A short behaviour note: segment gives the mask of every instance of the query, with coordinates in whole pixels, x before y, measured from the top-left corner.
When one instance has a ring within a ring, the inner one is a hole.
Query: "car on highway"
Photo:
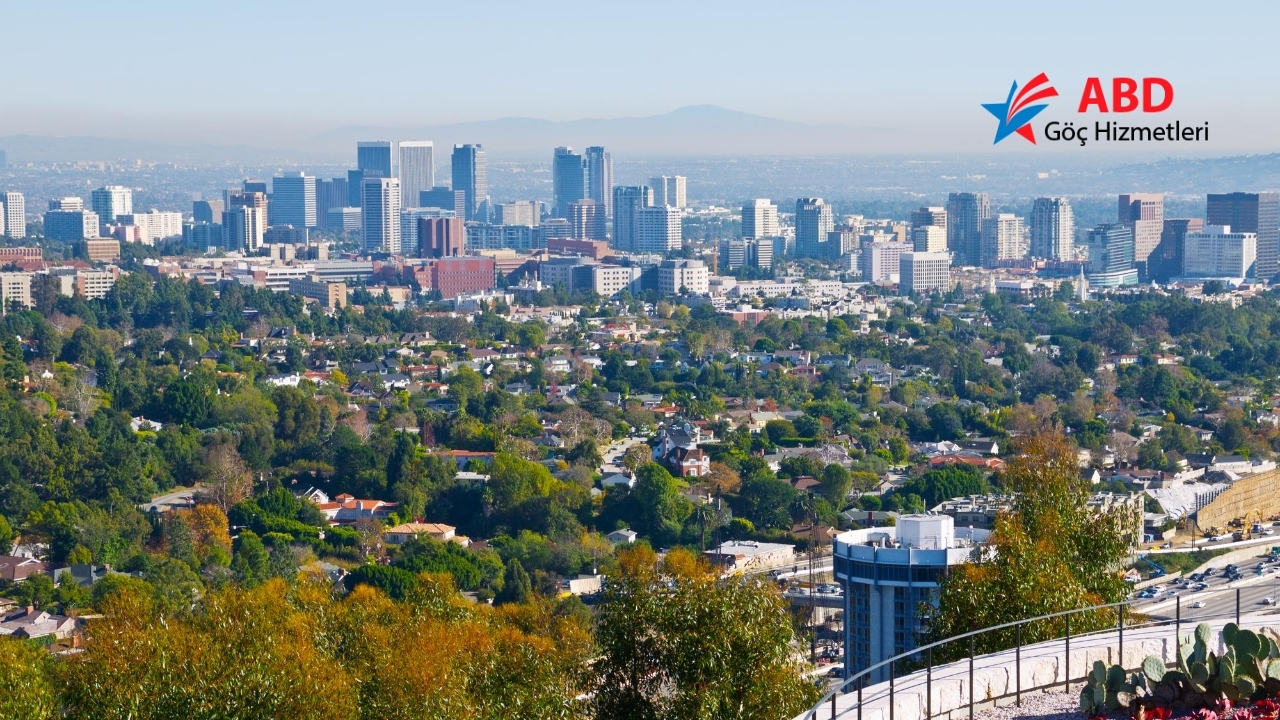
[[[1271,606],[1269,605],[1275,605],[1276,601],[1274,597],[1265,597],[1259,601],[1259,604]]]
[[[1207,604],[1203,601],[1197,601],[1192,603],[1190,607],[1196,609],[1204,608]]]

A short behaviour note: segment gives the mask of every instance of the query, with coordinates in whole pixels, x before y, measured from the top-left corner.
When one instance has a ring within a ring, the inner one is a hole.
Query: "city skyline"
[[[44,4],[19,2],[5,9],[14,28],[59,26],[59,52],[47,54],[42,33],[13,32],[10,58],[41,57],[42,72],[14,74],[0,135],[124,137],[183,144],[206,143],[309,150],[323,149],[327,136],[349,130],[411,130],[440,144],[475,142],[506,152],[498,138],[429,137],[415,131],[466,124],[570,124],[588,119],[647,119],[685,108],[713,105],[772,123],[754,134],[756,146],[746,134],[707,152],[797,152],[811,127],[829,128],[832,152],[1028,152],[1030,145],[1007,142],[992,149],[989,116],[980,105],[1000,98],[1010,82],[1045,71],[1062,93],[1049,113],[1074,105],[1088,76],[1166,77],[1179,91],[1170,116],[1214,125],[1213,150],[1280,148],[1280,132],[1266,121],[1278,102],[1255,88],[1266,87],[1279,52],[1266,36],[1280,10],[1264,3],[1237,4],[1208,14],[1190,3],[1073,6],[1072,13],[1032,13],[1009,3],[992,4],[984,13],[944,5],[852,6],[828,3],[812,9],[825,17],[833,39],[845,28],[910,28],[912,52],[891,52],[892,60],[850,65],[839,42],[813,42],[807,14],[761,4],[750,11],[726,12],[716,6],[678,6],[678,22],[660,24],[641,36],[585,32],[572,47],[545,47],[537,41],[579,5],[566,2],[551,10],[504,3],[480,28],[492,52],[478,58],[467,47],[473,37],[433,31],[431,54],[421,56],[408,42],[374,46],[372,26],[392,15],[400,28],[444,28],[470,22],[471,8],[391,3],[378,14],[356,13],[344,4],[283,2],[253,9],[261,21],[246,29],[236,22],[245,3],[231,2],[194,22],[192,8],[152,2],[130,3],[148,22],[153,52],[102,57],[92,40],[120,8],[88,6],[67,18]],[[310,82],[242,88],[241,103],[192,104],[185,90],[207,68],[206,60],[188,49],[204,40],[238,37],[243,47],[219,61],[220,71],[234,77],[281,64],[300,46],[319,52],[376,50],[398,67],[480,76],[486,80],[422,93],[403,93],[399,75],[369,76],[353,65],[337,64],[325,77],[343,91],[318,93]],[[148,94],[122,93],[107,84],[83,83],[73,101],[49,77],[76,78],[89,67],[146,85]],[[548,77],[569,67],[594,91],[559,98],[528,77]],[[1173,51],[1217,36],[1232,38],[1231,55]],[[752,58],[726,49],[765,42],[778,51]],[[709,80],[652,86],[655,73]],[[811,84],[791,81],[817,69],[821,101],[813,102]],[[641,151],[645,146],[625,147],[607,137],[600,140],[620,151]],[[651,58],[647,63],[625,63],[631,55]],[[599,23],[620,19],[608,8]],[[581,63],[580,57],[603,57],[600,63]],[[551,144],[573,144],[564,136]]]

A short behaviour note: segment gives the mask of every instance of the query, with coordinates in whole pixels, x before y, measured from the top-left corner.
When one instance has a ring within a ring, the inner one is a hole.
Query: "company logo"
[[[999,120],[993,144],[997,144],[1002,140],[1012,134],[1017,134],[1036,145],[1034,130],[1030,123],[1041,111],[1048,107],[1047,103],[1031,104],[1044,99],[1059,96],[1057,91],[1051,84],[1045,73],[1040,73],[1029,81],[1020,91],[1015,79],[1004,103],[982,104],[984,108]]]

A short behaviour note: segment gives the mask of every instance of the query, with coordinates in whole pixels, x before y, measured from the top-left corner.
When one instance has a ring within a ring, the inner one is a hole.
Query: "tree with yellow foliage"
[[[642,546],[619,553],[620,574],[612,580],[599,618],[597,636],[600,658],[593,667],[598,680],[593,700],[595,717],[605,720],[700,718],[773,719],[793,717],[817,699],[817,691],[801,674],[793,659],[796,639],[785,603],[775,588],[757,580],[734,576],[722,579],[702,560],[686,550],[672,550],[661,563],[651,549]]]
[[[988,544],[975,550],[972,561],[954,568],[942,585],[938,608],[931,625],[934,640],[1026,618],[1122,600],[1126,591],[1120,569],[1128,549],[1121,510],[1102,512],[1088,506],[1090,486],[1080,475],[1076,460],[1076,446],[1057,428],[1049,428],[1021,438],[1004,476],[1004,486],[1017,493],[1013,511],[999,515]],[[1031,624],[1022,630],[1023,643],[1058,637],[1065,633],[1065,618]],[[976,639],[981,652],[993,651],[1014,646],[1014,629],[985,634]],[[1074,617],[1073,632],[1105,627],[1115,622],[1114,612]],[[950,655],[968,650],[956,647]]]

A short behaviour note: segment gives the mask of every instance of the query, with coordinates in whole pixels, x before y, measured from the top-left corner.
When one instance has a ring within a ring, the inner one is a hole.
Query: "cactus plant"
[[[1184,638],[1177,648],[1177,670],[1167,670],[1161,658],[1150,656],[1143,661],[1143,673],[1148,691],[1153,700],[1166,705],[1179,704],[1194,708],[1217,708],[1219,712],[1233,702],[1239,703],[1267,695],[1274,695],[1280,688],[1280,650],[1274,638],[1243,629],[1232,623],[1226,624],[1221,634],[1225,652],[1220,656],[1210,650],[1208,644],[1212,631],[1208,623],[1200,623],[1192,635]]]
[[[1122,667],[1115,665],[1108,668],[1102,661],[1096,661],[1089,673],[1087,682],[1081,691],[1080,707],[1087,717],[1094,717],[1127,706],[1134,696],[1136,688]]]

